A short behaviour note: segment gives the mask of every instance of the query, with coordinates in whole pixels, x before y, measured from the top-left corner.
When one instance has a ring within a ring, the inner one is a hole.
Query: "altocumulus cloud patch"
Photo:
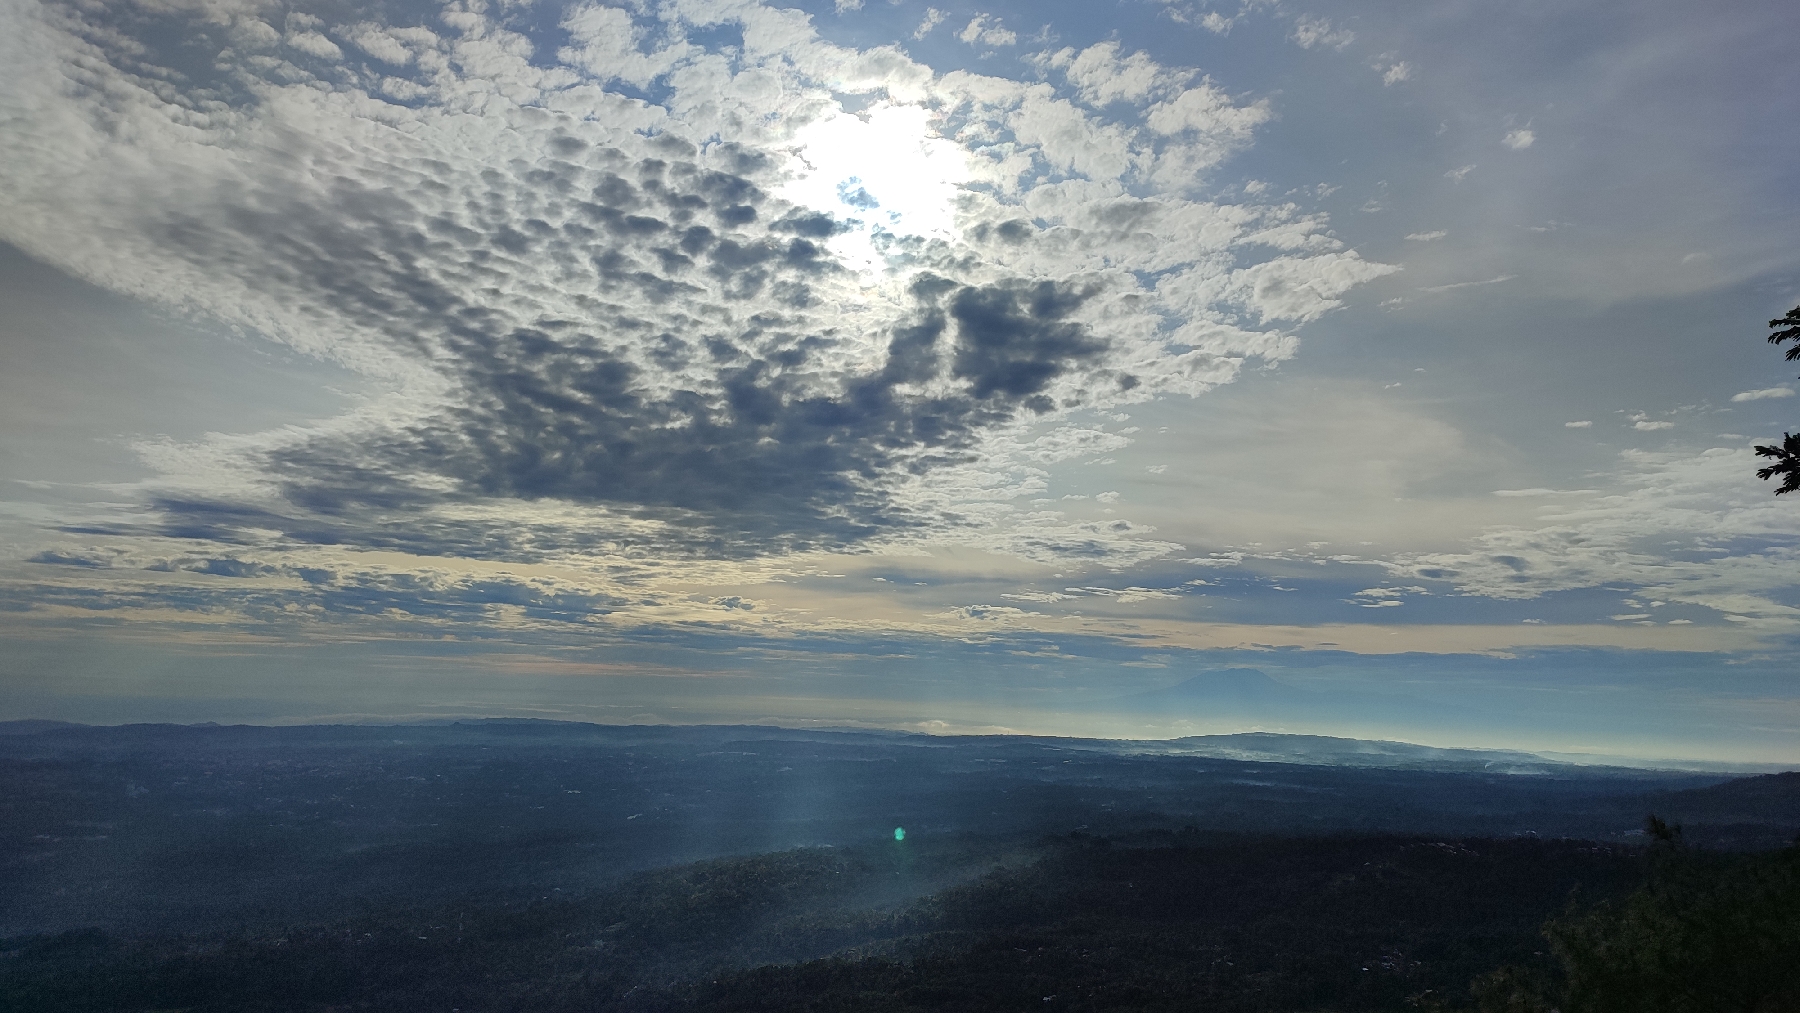
[[[1229,383],[1246,359],[1279,360],[1294,353],[1293,327],[1327,312],[1350,287],[1392,270],[1342,249],[1322,220],[1287,205],[1221,204],[1197,196],[1207,172],[1251,141],[1269,106],[1230,95],[1194,70],[1164,67],[1111,43],[1036,53],[1022,78],[934,71],[893,46],[856,50],[821,41],[805,14],[751,3],[671,3],[623,9],[583,3],[530,17],[459,3],[367,20],[249,1],[110,7],[50,4],[7,9],[0,235],[36,256],[90,280],[386,378],[394,395],[312,427],[199,446],[145,448],[164,474],[148,511],[88,533],[152,534],[264,547],[343,546],[509,560],[671,553],[731,557],[931,536],[969,538],[1021,554],[1135,558],[1167,550],[1122,521],[1067,531],[1009,506],[1048,460],[1095,443],[1069,414]]]

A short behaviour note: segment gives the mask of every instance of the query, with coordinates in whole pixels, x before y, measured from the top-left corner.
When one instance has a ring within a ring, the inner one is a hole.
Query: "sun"
[[[955,239],[955,203],[972,175],[966,150],[933,130],[930,112],[922,106],[880,102],[858,113],[838,112],[803,127],[794,137],[794,176],[777,191],[781,197],[856,224],[828,241],[832,253],[848,266],[873,274],[883,273],[887,264],[871,240],[877,232],[945,239]]]

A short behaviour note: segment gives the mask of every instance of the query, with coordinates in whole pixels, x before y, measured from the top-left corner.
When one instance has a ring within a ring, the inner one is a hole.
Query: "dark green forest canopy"
[[[1758,456],[1773,459],[1773,463],[1757,470],[1758,477],[1767,480],[1780,477],[1782,481],[1775,491],[1777,495],[1800,490],[1800,434],[1784,433],[1782,444],[1776,445],[1757,445],[1754,450]],[[1800,361],[1800,305],[1781,317],[1770,321],[1769,326],[1772,331],[1768,338],[1769,342],[1778,346],[1787,341],[1795,341],[1794,346],[1787,349],[1785,356],[1786,361]]]

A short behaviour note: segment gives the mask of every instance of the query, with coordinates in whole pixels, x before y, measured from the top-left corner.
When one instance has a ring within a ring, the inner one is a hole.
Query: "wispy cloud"
[[[1330,20],[1303,15],[1296,18],[1294,31],[1291,36],[1294,42],[1305,49],[1322,48],[1341,50],[1354,41],[1355,34],[1348,30],[1334,27]]]
[[[1421,287],[1420,291],[1436,293],[1471,287],[1483,286],[1497,284],[1513,280],[1517,276],[1511,275],[1501,275],[1490,279],[1475,281],[1456,282],[1437,286]]]
[[[1784,387],[1775,387],[1746,391],[1733,395],[1731,399],[1732,402],[1744,402],[1771,399],[1792,397],[1795,393],[1792,388]]]
[[[1800,610],[1782,603],[1774,596],[1791,585],[1800,533],[1787,509],[1755,484],[1752,452],[1747,449],[1713,448],[1697,455],[1627,451],[1621,457],[1624,491],[1591,499],[1544,516],[1541,527],[1499,527],[1481,534],[1469,552],[1404,555],[1394,564],[1397,573],[1454,581],[1462,592],[1500,598],[1535,598],[1555,591],[1612,586],[1640,589],[1640,596],[1691,604],[1750,617],[1768,629],[1800,629]]]
[[[1375,64],[1374,69],[1380,73],[1382,82],[1386,86],[1392,86],[1412,79],[1414,75],[1414,68],[1412,64],[1406,61],[1395,58],[1390,53],[1380,58]]]
[[[1508,498],[1527,498],[1557,496],[1584,495],[1596,494],[1597,490],[1588,489],[1576,490],[1561,490],[1546,488],[1526,488],[1521,489],[1495,490],[1492,494],[1499,497]]]

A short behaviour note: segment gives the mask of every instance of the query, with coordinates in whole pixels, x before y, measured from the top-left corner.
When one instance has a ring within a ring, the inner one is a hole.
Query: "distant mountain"
[[[38,719],[25,719],[27,720],[0,721],[0,736],[30,735],[57,729],[85,727],[72,722]]]
[[[1156,742],[1152,751],[1256,762],[1274,762],[1357,767],[1457,771],[1480,771],[1514,774],[1540,774],[1579,769],[1596,774],[1606,768],[1581,768],[1522,751],[1433,747],[1395,741],[1357,739],[1312,735],[1252,732],[1232,734],[1191,736]]]
[[[1654,771],[1687,771],[1725,776],[1753,774],[1760,775],[1732,782],[1747,803],[1755,792],[1765,792],[1769,804],[1776,804],[1800,787],[1779,778],[1800,779],[1800,773],[1781,773],[1771,765],[1673,760],[1658,761],[1583,754],[1546,754],[1504,749],[1435,747],[1391,740],[1366,740],[1317,735],[1251,732],[1193,736],[1130,744],[1141,751],[1248,761],[1376,768],[1596,777],[1638,777]],[[1744,807],[1733,802],[1734,812]]]

